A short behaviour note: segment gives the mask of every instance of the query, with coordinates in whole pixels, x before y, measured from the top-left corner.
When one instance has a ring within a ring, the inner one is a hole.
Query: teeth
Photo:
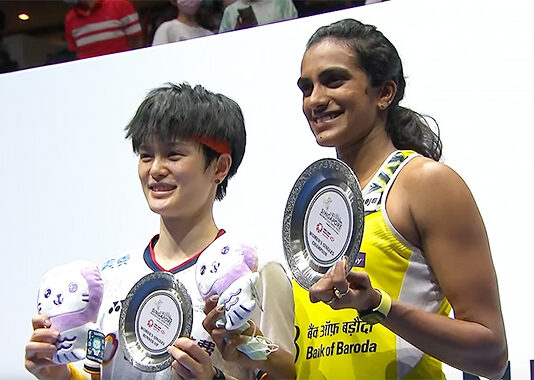
[[[172,187],[156,186],[152,186],[151,189],[153,191],[159,192],[160,191],[167,191],[172,190]]]
[[[339,115],[335,114],[327,114],[329,115],[325,115],[317,118],[314,120],[319,123],[322,122],[324,122],[335,118]]]

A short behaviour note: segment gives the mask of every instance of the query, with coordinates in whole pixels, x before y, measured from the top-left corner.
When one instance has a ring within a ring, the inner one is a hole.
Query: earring
[[[215,179],[214,183],[215,182],[217,184],[219,184],[221,181],[219,179]]]

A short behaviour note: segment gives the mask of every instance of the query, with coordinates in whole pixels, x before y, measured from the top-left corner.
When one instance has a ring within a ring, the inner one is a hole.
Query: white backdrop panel
[[[349,16],[378,26],[400,51],[408,83],[404,105],[434,116],[440,123],[444,144],[444,161],[457,170],[471,187],[486,223],[498,275],[514,379],[529,378],[529,361],[534,358],[534,329],[528,321],[534,310],[527,298],[533,288],[532,271],[534,257],[529,239],[534,209],[529,200],[530,146],[534,136],[531,114],[534,58],[531,46],[531,8],[528,1],[465,1],[393,0],[389,2],[220,35],[75,62],[0,75],[0,137],[1,211],[0,234],[5,248],[0,283],[3,305],[1,318],[0,378],[23,379],[33,378],[24,371],[24,346],[31,333],[30,317],[35,314],[36,291],[42,274],[52,266],[82,257],[98,261],[132,247],[143,247],[158,230],[158,219],[147,208],[136,177],[136,160],[122,130],[148,91],[168,81],[201,84],[212,91],[221,92],[235,99],[243,108],[248,134],[247,152],[239,173],[229,184],[227,198],[214,209],[219,227],[241,230],[257,243],[262,255],[282,262],[281,221],[287,195],[299,173],[313,160],[336,154],[330,149],[317,147],[301,111],[301,94],[295,85],[306,40],[320,26]],[[462,379],[461,372],[446,368],[449,379]]]

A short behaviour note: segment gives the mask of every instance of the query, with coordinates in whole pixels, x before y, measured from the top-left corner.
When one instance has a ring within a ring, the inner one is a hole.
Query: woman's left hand
[[[368,274],[364,272],[355,272],[351,271],[346,275],[346,259],[337,263],[334,268],[322,277],[310,288],[309,293],[310,299],[312,303],[321,302],[328,304],[333,310],[351,308],[358,310],[367,310],[376,307],[380,302],[381,294],[372,287]]]

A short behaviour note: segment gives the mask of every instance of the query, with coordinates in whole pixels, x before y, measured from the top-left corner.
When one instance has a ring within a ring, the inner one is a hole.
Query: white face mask
[[[189,15],[195,15],[200,7],[202,0],[177,0],[176,3],[180,13],[183,13]]]
[[[246,355],[252,360],[266,360],[269,354],[278,350],[279,346],[275,344],[270,340],[263,336],[251,336],[247,338],[247,343],[240,344],[237,348],[238,350]]]
[[[248,356],[252,360],[266,360],[268,355],[278,350],[279,346],[271,341],[271,340],[263,336],[255,335],[256,331],[256,327],[252,320],[254,327],[254,331],[252,336],[247,336],[247,342],[239,345],[237,348],[237,350]],[[215,322],[217,328],[225,328],[225,322],[221,319]],[[242,332],[249,328],[250,325],[247,321],[241,328],[237,329],[238,332]]]

